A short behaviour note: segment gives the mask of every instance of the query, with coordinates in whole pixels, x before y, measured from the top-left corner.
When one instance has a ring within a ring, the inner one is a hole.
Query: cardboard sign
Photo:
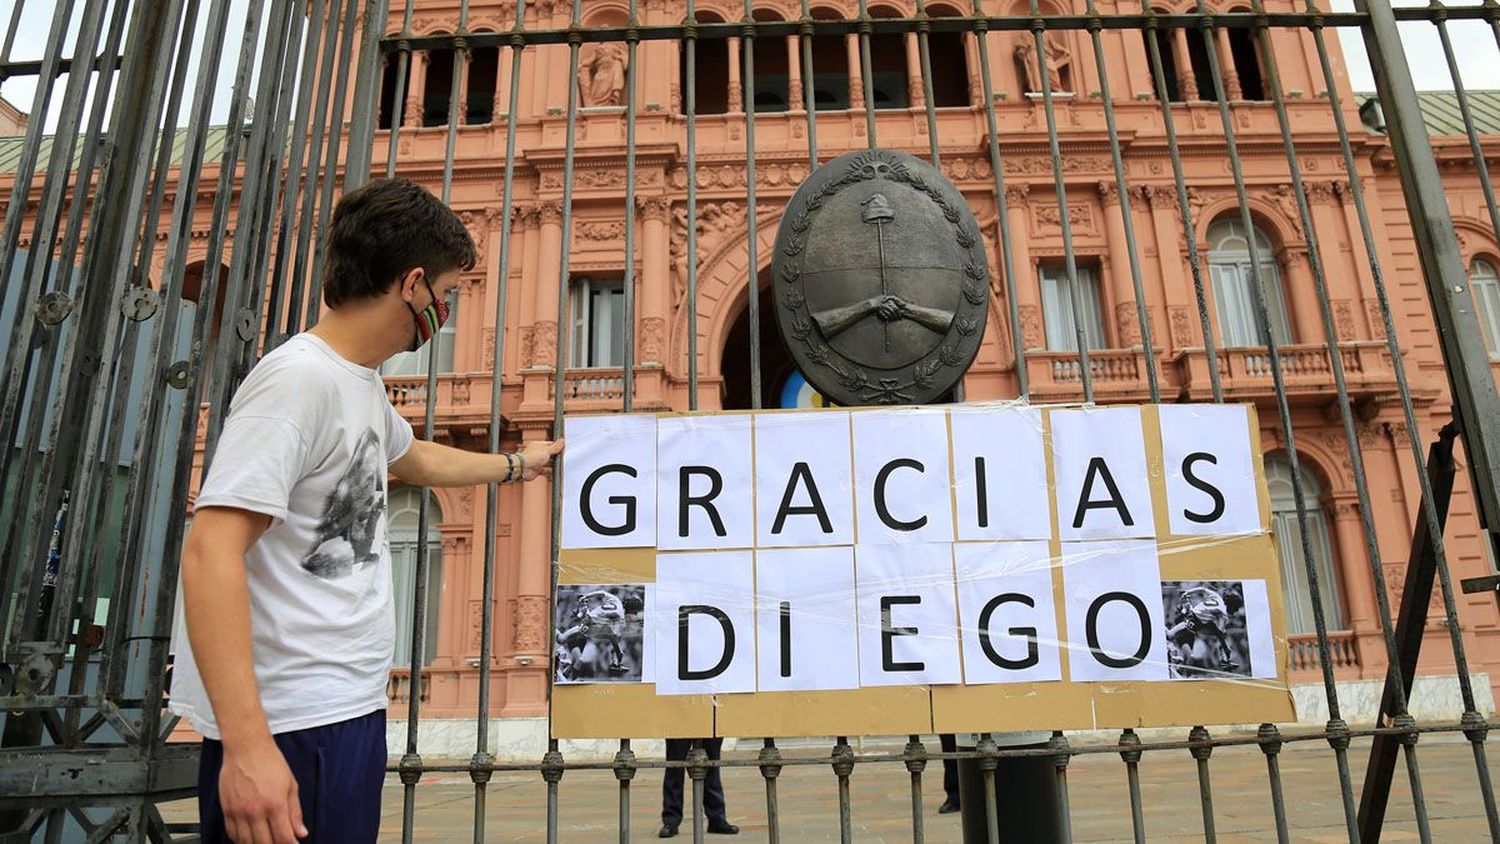
[[[1279,579],[1252,407],[1233,405],[1060,408],[978,403],[951,407],[568,418],[563,484],[557,675],[552,702],[554,735],[561,737],[669,736],[740,735],[816,735],[829,733],[829,712],[838,711],[838,730],[854,734],[1083,728],[1270,721],[1292,718]]]

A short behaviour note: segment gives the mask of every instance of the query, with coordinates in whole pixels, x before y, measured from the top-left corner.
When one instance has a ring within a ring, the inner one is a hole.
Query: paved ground
[[[1471,749],[1460,736],[1424,736],[1417,752],[1435,842],[1462,842],[1489,839]],[[1280,759],[1292,839],[1307,842],[1346,842],[1334,759],[1325,742],[1303,742],[1287,745]],[[1215,822],[1220,843],[1275,841],[1264,757],[1256,747],[1217,748],[1211,762]],[[1203,829],[1195,764],[1186,750],[1149,753],[1140,766],[1147,837],[1152,842],[1202,841]],[[1131,829],[1125,768],[1116,754],[1076,756],[1068,771],[1075,841],[1131,841]],[[859,765],[851,781],[855,841],[902,842],[911,840],[909,775],[900,763]],[[836,779],[827,766],[785,769],[778,784],[783,842],[838,841]],[[617,842],[618,788],[610,771],[568,772],[560,785],[560,842]],[[545,787],[538,774],[497,774],[488,789],[487,840],[498,842],[545,842]],[[473,788],[466,775],[429,775],[417,788],[414,840],[453,843],[472,840]],[[725,773],[731,819],[744,830],[737,840],[711,836],[710,841],[766,841],[767,829],[764,785],[756,768],[740,768]],[[642,772],[633,787],[631,821],[634,840],[654,839],[659,823],[660,773]],[[928,842],[961,842],[960,817],[935,814],[941,800],[940,771],[935,764],[924,777],[925,827]],[[1404,765],[1399,765],[1383,842],[1418,841]],[[386,788],[383,842],[401,840],[402,786],[392,777]],[[1369,741],[1358,741],[1350,753],[1357,798]],[[1492,776],[1500,783],[1500,747],[1488,746]],[[173,805],[173,820],[192,813],[190,802]],[[786,753],[815,755],[820,751],[800,748]],[[748,758],[751,752],[728,754]]]

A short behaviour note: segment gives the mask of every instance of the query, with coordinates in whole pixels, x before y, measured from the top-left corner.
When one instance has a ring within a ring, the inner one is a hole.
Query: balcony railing
[[[1398,388],[1386,344],[1378,341],[1353,341],[1340,344],[1339,352],[1351,399],[1398,394]],[[1275,366],[1264,347],[1235,347],[1217,350],[1218,373],[1226,397],[1249,398],[1274,395]],[[1280,372],[1289,396],[1300,394],[1327,398],[1334,384],[1333,362],[1326,344],[1287,344],[1278,348]],[[1175,377],[1185,398],[1204,401],[1212,396],[1206,353],[1201,348],[1180,351],[1173,360]]]
[[[1145,353],[1138,349],[1109,349],[1089,351],[1089,369],[1096,399],[1149,401]],[[1029,383],[1036,399],[1040,401],[1082,399],[1083,366],[1078,355],[1072,352],[1030,351],[1026,357]]]
[[[412,686],[410,676],[410,669],[392,669],[387,684],[387,693],[388,701],[393,705],[404,706],[410,703]],[[431,677],[425,673],[420,676],[420,684],[419,701],[425,703],[430,700],[431,688]]]
[[[1309,672],[1321,670],[1321,664],[1317,636],[1313,634],[1295,634],[1288,636],[1288,645],[1290,657],[1290,670],[1294,672],[1304,671]],[[1355,634],[1351,631],[1329,631],[1328,638],[1330,659],[1335,670],[1357,668],[1361,664]]]

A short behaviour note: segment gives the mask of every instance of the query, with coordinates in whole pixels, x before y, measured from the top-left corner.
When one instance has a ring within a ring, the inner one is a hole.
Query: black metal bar
[[[698,410],[699,392],[698,324],[697,183],[696,134],[697,120],[697,36],[698,24],[694,0],[686,0],[686,25],[683,35],[682,46],[685,51],[685,69],[687,77],[684,84],[686,191],[686,292],[683,306],[686,312],[687,337],[688,402],[690,411]]]
[[[381,84],[381,41],[389,14],[389,0],[366,0],[363,14],[364,28],[361,35],[358,62],[360,71],[356,78],[353,113],[358,119],[351,121],[348,135],[343,188],[346,192],[361,186],[369,180]],[[407,17],[409,22],[411,0],[407,0]]]
[[[747,263],[749,276],[747,286],[747,311],[749,342],[749,360],[751,408],[759,410],[763,405],[761,325],[758,238],[758,219],[755,146],[756,94],[754,52],[756,40],[756,29],[748,23],[753,21],[752,0],[744,0],[744,19],[747,23],[741,37],[743,64],[746,166],[747,236]],[[696,220],[690,220],[689,226],[696,225]]]
[[[1398,708],[1399,692],[1413,682],[1423,639],[1436,571],[1436,558],[1428,521],[1419,519],[1414,530],[1395,633],[1398,656],[1395,674],[1387,678],[1378,714],[1380,720],[1387,723],[1403,709]],[[1372,741],[1358,814],[1361,841],[1378,844],[1382,832],[1399,742],[1395,735],[1378,735]],[[1445,527],[1456,473],[1453,452],[1454,442],[1459,432],[1457,426],[1449,422],[1429,448],[1426,471],[1441,529]]]

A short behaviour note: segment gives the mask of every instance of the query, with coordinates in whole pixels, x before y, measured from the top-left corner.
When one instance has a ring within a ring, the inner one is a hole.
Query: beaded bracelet
[[[513,481],[515,474],[515,462],[512,454],[508,453],[502,452],[502,456],[504,456],[507,461],[508,468],[507,475],[501,483],[507,483]]]

